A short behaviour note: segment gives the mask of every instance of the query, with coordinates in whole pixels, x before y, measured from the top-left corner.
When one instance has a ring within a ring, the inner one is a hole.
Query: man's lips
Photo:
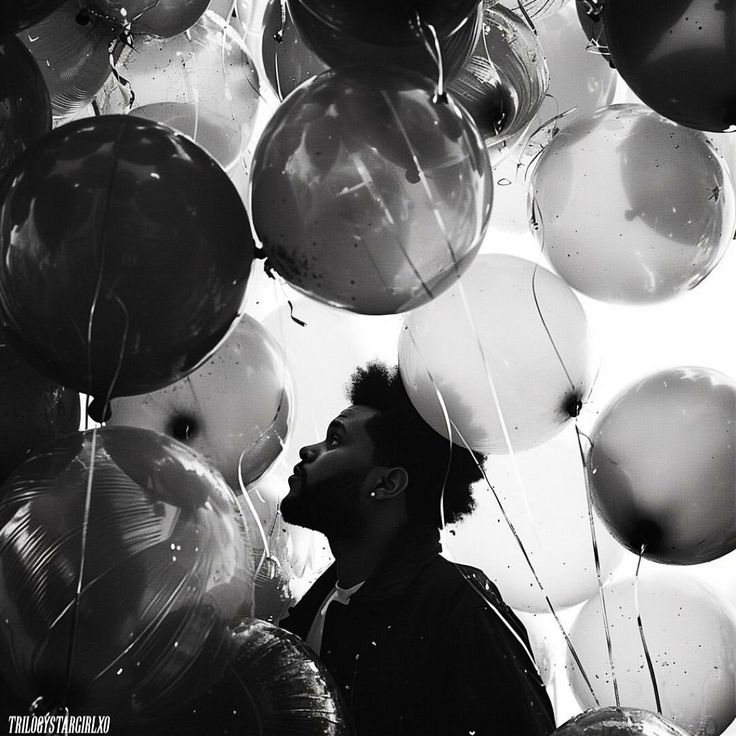
[[[291,489],[297,486],[301,486],[304,476],[304,470],[298,465],[293,468],[293,473],[289,477],[287,481]]]

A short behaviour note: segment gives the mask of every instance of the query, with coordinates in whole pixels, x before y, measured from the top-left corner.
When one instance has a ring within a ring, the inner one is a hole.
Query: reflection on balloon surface
[[[215,161],[189,140],[158,124],[128,116],[100,116],[63,125],[29,148],[15,164],[0,193],[0,249],[0,314],[10,330],[9,337],[27,360],[61,383],[100,398],[153,391],[190,373],[217,347],[239,315],[251,263],[252,241],[247,213],[237,192]]]
[[[736,427],[736,383],[725,375],[707,368],[686,367],[670,369],[648,376],[622,392],[601,414],[592,433],[588,465],[591,491],[596,508],[614,535],[637,555],[644,545],[644,556],[659,562],[679,564],[694,564],[713,560],[736,548],[736,447],[733,440]]]
[[[96,13],[114,20],[121,27],[130,23],[132,33],[136,36],[140,34],[152,35],[162,38],[168,38],[181,34],[191,27],[206,10],[210,0],[152,0],[83,0],[84,5]]]
[[[553,736],[690,736],[689,732],[681,728],[676,724],[660,715],[652,712],[634,708],[609,706],[589,710],[574,717],[562,725],[555,731]]]
[[[570,285],[591,296],[609,301],[650,302],[669,298],[697,286],[715,267],[731,239],[736,223],[736,205],[733,188],[716,150],[703,134],[675,125],[642,105],[615,105],[569,122],[544,150],[533,172],[533,198],[531,214],[546,256]]]
[[[408,310],[431,299],[450,286],[467,267],[478,250],[490,213],[492,183],[487,155],[476,128],[465,112],[451,101],[434,101],[434,85],[422,77],[389,67],[354,67],[349,75],[328,71],[299,88],[280,106],[266,128],[256,149],[252,171],[252,208],[255,228],[271,266],[298,290],[331,304],[366,314],[386,314]]]
[[[234,497],[221,477],[207,467],[191,449],[158,433],[121,427],[77,433],[57,441],[24,463],[4,484],[0,504],[0,584],[3,626],[0,632],[0,669],[15,691],[30,702],[41,696],[49,709],[65,705],[74,713],[101,714],[122,720],[166,713],[217,679],[225,668],[231,647],[229,626],[240,616],[249,614],[252,604],[252,565],[248,540]],[[75,592],[81,575],[81,591],[76,603]]]

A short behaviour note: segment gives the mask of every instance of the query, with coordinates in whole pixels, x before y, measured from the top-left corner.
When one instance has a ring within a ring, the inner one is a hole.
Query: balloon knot
[[[581,395],[578,392],[574,391],[567,395],[563,401],[563,410],[566,415],[572,418],[575,418],[579,416],[583,407],[583,403]]]
[[[107,421],[111,418],[112,414],[109,402],[94,398],[90,403],[87,409],[87,413],[90,419],[98,423],[102,423]]]

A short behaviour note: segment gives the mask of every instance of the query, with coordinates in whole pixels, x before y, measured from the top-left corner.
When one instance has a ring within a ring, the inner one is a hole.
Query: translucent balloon
[[[704,135],[674,124],[642,105],[615,105],[575,119],[553,139],[539,159],[532,176],[533,197],[531,214],[539,239],[550,262],[572,287],[598,299],[625,302],[651,302],[673,297],[698,285],[715,267],[731,239],[736,225],[736,205],[732,186],[715,149]]]
[[[27,360],[59,382],[100,399],[155,390],[190,373],[215,350],[239,315],[254,249],[247,214],[238,193],[217,164],[191,141],[160,125],[130,116],[102,116],[76,121],[56,129],[26,151],[10,170],[0,190],[0,312],[15,345]]]
[[[54,116],[62,117],[74,114],[87,106],[109,77],[112,69],[110,59],[120,29],[105,19],[80,13],[79,0],[67,0],[43,20],[25,30],[18,36],[35,59],[48,87]]]
[[[20,41],[12,35],[5,38],[0,37],[0,178],[14,159],[35,139],[40,137],[51,129],[51,111],[48,91],[42,75],[35,61]]]
[[[482,32],[470,59],[447,87],[472,116],[488,145],[496,145],[522,132],[530,122],[540,107],[548,86],[548,72],[542,49],[534,32],[521,17],[490,0],[484,0]]]
[[[570,0],[500,0],[499,4],[519,13],[520,6],[524,12],[531,19],[537,20],[557,12]]]
[[[539,265],[513,256],[481,254],[465,278],[443,296],[407,316],[399,345],[399,364],[403,382],[416,409],[435,430],[448,437],[446,417],[437,394],[441,394],[453,426],[452,437],[455,442],[485,453],[517,451],[532,447],[554,436],[579,410],[581,401],[587,394],[591,379],[587,343],[587,324],[584,311],[571,289],[558,277]]]
[[[261,44],[261,54],[268,82],[281,101],[292,91],[303,82],[327,70],[329,66],[319,58],[303,40],[295,27],[285,0],[269,0],[264,16],[264,23]]]
[[[16,2],[4,4],[0,13],[0,36],[6,36],[16,33],[29,26],[37,23],[56,9],[64,0],[16,0]]]
[[[345,36],[384,44],[390,46],[413,41],[418,18],[421,23],[432,26],[440,39],[445,37],[457,29],[477,8],[478,0],[352,0],[348,2],[335,2],[331,0],[291,0],[299,3],[313,15]]]
[[[557,611],[581,603],[598,593],[598,582],[588,510],[585,477],[574,427],[570,426],[557,436],[540,446],[516,455],[514,463],[508,456],[491,456],[486,463],[486,471],[549,599]],[[480,482],[474,492],[476,506],[473,513],[452,527],[444,545],[455,559],[482,569],[498,586],[506,602],[515,609],[549,614],[549,607],[510,528],[491,490]],[[615,570],[625,551],[596,519],[596,543],[603,580]]]
[[[102,113],[131,113],[169,126],[188,136],[215,158],[225,171],[229,171],[241,160],[251,133],[259,102],[259,86],[257,74],[241,38],[226,21],[212,11],[207,11],[188,32],[167,40],[152,38],[137,39],[134,47],[125,51],[117,65],[118,72],[127,82],[135,95],[133,109],[129,105],[129,92],[118,84],[97,99]]]
[[[78,433],[59,440],[25,462],[4,484],[0,504],[0,595],[3,625],[0,631],[0,668],[15,691],[29,702],[42,698],[47,710],[66,705],[73,713],[100,714],[122,721],[167,713],[215,681],[225,668],[231,647],[229,626],[252,609],[252,570],[249,544],[235,499],[220,475],[207,468],[192,450],[162,435],[144,430],[119,427]]]
[[[479,247],[488,221],[492,196],[490,169],[482,140],[468,115],[451,101],[434,101],[434,86],[428,79],[390,67],[355,67],[350,75],[325,72],[299,88],[280,106],[265,129],[253,158],[251,189],[254,226],[271,266],[297,290],[333,305],[368,314],[398,313],[425,303],[450,286],[471,262]]]
[[[280,453],[286,440],[292,409],[291,375],[282,348],[258,322],[244,315],[235,329],[209,360],[184,379],[153,393],[114,400],[111,405],[112,413],[108,425],[129,425],[154,430],[175,438],[196,450],[222,473],[229,485],[235,489],[252,482],[266,471]]]
[[[562,725],[554,732],[554,736],[691,736],[688,732],[664,717],[648,711],[633,708],[621,707],[603,707],[589,710],[574,717]]]
[[[679,564],[695,564],[715,559],[736,548],[736,452],[733,435],[736,424],[736,383],[719,372],[707,368],[684,367],[670,369],[649,376],[624,390],[602,413],[593,431],[589,463],[591,491],[600,515],[620,541],[637,554],[645,545],[644,556],[659,562]]]
[[[136,734],[208,736],[220,734],[256,734],[266,736],[349,736],[348,715],[337,687],[322,663],[299,638],[287,631],[261,620],[249,618],[233,634],[234,654],[223,678],[203,695],[188,704],[174,717],[144,725]]]
[[[604,21],[611,58],[617,70],[640,99],[662,115],[681,124],[702,130],[719,131],[736,131],[736,78],[734,74],[734,29],[736,25],[736,3],[707,0],[675,0],[662,4],[642,4],[634,0],[607,0],[604,9]]]
[[[289,5],[291,17],[298,32],[322,61],[335,69],[357,64],[389,64],[412,70],[439,81],[441,74],[443,79],[452,79],[468,60],[480,35],[482,12],[480,6],[473,7],[468,16],[453,32],[436,38],[426,26],[418,27],[414,24],[412,33],[394,44],[386,44],[385,32],[374,38],[349,36],[313,14],[304,4],[302,0],[292,0]],[[437,45],[440,51],[441,69],[437,57]]]
[[[646,660],[637,620],[640,616],[664,717],[673,721],[688,733],[717,735],[723,732],[736,715],[736,665],[733,654],[736,643],[736,623],[729,605],[701,583],[683,574],[658,575],[644,575],[640,580],[637,607],[633,580],[625,579],[604,587],[614,663],[620,700],[630,707],[657,711],[657,706],[652,679]],[[601,705],[610,706],[616,703],[600,601],[597,596],[584,605],[570,631],[570,637]],[[593,707],[595,702],[577,667],[568,655],[567,667],[574,693],[583,708]]]
[[[91,9],[96,14],[111,19],[121,27],[129,24],[133,35],[146,34],[168,39],[182,33],[191,27],[206,10],[210,0],[152,0],[83,0],[84,6]]]
[[[32,453],[48,442],[62,435],[74,432],[79,428],[80,416],[80,403],[78,393],[64,388],[40,374],[30,366],[8,344],[1,344],[0,349],[0,436],[2,440],[0,447],[0,483],[4,481],[11,472]]]

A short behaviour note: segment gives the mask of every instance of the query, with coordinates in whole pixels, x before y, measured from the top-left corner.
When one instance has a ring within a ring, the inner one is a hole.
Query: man
[[[303,448],[281,508],[284,520],[325,533],[336,562],[321,576],[280,625],[301,636],[318,653],[343,693],[357,736],[543,736],[555,730],[552,708],[537,672],[523,625],[503,602],[496,588],[479,570],[451,563],[440,556],[439,528],[443,521],[452,522],[472,509],[471,483],[479,479],[481,457],[449,443],[426,424],[412,407],[397,370],[390,371],[376,363],[354,373],[349,395],[352,405],[331,422],[323,441]]]

